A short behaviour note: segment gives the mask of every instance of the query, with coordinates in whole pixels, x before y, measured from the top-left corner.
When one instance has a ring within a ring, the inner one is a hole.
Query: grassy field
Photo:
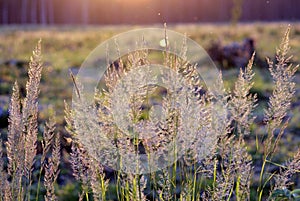
[[[17,78],[22,90],[25,86],[27,69],[26,64],[31,56],[31,51],[39,39],[42,39],[42,47],[44,67],[41,83],[41,92],[39,100],[39,121],[42,122],[50,117],[48,116],[55,111],[57,124],[60,132],[65,135],[68,135],[64,128],[65,124],[64,115],[64,101],[71,102],[73,86],[72,80],[69,74],[69,70],[78,69],[90,52],[102,42],[117,34],[133,29],[145,27],[141,26],[89,26],[85,27],[67,26],[40,27],[30,26],[11,26],[7,27],[0,27],[0,95],[4,101],[0,107],[7,108],[6,99],[11,92],[13,84]],[[220,41],[224,44],[228,44],[235,41],[241,41],[245,38],[250,37],[254,39],[257,56],[263,59],[267,57],[274,59],[275,51],[289,23],[250,23],[248,24],[239,24],[235,27],[225,24],[174,24],[168,25],[169,29],[186,34],[206,49],[215,41]],[[258,132],[249,137],[248,141],[252,157],[256,158],[255,147],[255,135],[262,135],[265,131],[262,127],[263,109],[267,104],[268,98],[271,94],[273,85],[267,68],[254,64],[254,70],[255,74],[252,92],[258,94],[259,101],[255,113],[257,117],[252,129]],[[294,102],[288,116],[291,117],[291,122],[281,144],[279,153],[274,157],[274,161],[280,163],[293,156],[295,149],[300,145],[300,75],[298,71],[295,78],[296,84],[296,91]],[[292,63],[300,63],[300,24],[295,23],[291,25],[290,41],[292,58]],[[226,87],[231,89],[240,69],[232,68],[223,71]],[[70,192],[77,186],[71,185],[64,186],[67,192]],[[25,65],[15,65],[13,61],[23,61]],[[5,128],[1,128],[0,132],[5,134],[8,130]],[[67,168],[62,171],[67,175],[71,175]],[[58,191],[62,196],[66,192]],[[158,24],[153,27],[163,27]],[[66,141],[64,145],[68,145]]]
[[[42,27],[28,26],[10,26],[8,27],[0,27],[0,88],[0,94],[8,94],[11,90],[11,86],[17,77],[21,84],[25,84],[23,79],[26,74],[26,68],[16,68],[13,66],[2,65],[5,61],[18,60],[28,62],[31,54],[31,50],[40,38],[43,42],[43,59],[45,68],[43,74],[40,103],[43,110],[51,104],[58,113],[58,122],[63,123],[62,111],[63,105],[63,100],[71,101],[72,85],[68,70],[75,68],[79,68],[81,64],[93,49],[97,47],[102,42],[117,34],[130,30],[138,28],[143,28],[143,26],[89,26],[85,27],[65,26]],[[288,25],[287,23],[250,23],[248,24],[240,24],[236,27],[232,27],[226,24],[172,24],[168,26],[169,29],[183,33],[198,43],[205,48],[209,48],[212,42],[220,40],[224,44],[228,44],[234,41],[241,41],[248,36],[255,40],[255,44],[257,56],[264,60],[265,57],[274,58],[276,48],[284,31]],[[300,24],[291,24],[291,52],[294,56],[292,61],[296,63],[300,63]],[[262,69],[257,66],[257,73],[254,90],[262,96],[270,90],[270,84],[266,75],[266,69]],[[238,69],[232,69],[224,73],[225,77],[228,81],[227,86],[231,86],[234,78],[238,74]],[[162,27],[159,24],[150,27]]]

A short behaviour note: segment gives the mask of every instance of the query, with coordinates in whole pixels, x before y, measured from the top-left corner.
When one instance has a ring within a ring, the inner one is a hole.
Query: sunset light
[[[300,68],[300,0],[0,0],[0,201],[207,201],[268,201],[287,200],[300,201]]]

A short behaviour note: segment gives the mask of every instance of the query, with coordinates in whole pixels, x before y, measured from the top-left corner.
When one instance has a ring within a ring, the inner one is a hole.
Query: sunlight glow
[[[131,4],[138,4],[147,2],[151,2],[151,0],[116,0],[116,2],[124,3],[128,4],[126,3]]]

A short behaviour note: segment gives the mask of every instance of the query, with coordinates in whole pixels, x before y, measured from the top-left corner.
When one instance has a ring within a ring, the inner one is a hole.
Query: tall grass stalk
[[[284,120],[289,109],[291,104],[292,98],[295,92],[295,84],[293,81],[294,75],[298,68],[298,64],[296,67],[289,63],[292,57],[288,56],[289,46],[289,40],[290,26],[286,32],[279,47],[276,52],[276,64],[269,59],[268,58],[269,70],[273,78],[274,84],[275,86],[271,97],[270,98],[268,108],[265,112],[265,121],[267,125],[267,138],[263,142],[264,149],[263,150],[263,160],[259,179],[258,200],[262,200],[263,190],[264,192],[264,186],[268,183],[272,176],[269,176],[266,180],[264,177],[268,159],[271,161],[274,154],[277,150],[278,144],[286,129],[288,125],[289,119]],[[279,132],[276,138],[275,136],[275,132]]]

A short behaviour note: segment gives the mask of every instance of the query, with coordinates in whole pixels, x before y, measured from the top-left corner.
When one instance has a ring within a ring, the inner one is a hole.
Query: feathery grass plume
[[[235,123],[237,139],[234,139],[234,145],[233,154],[234,160],[236,167],[236,185],[235,192],[237,200],[250,200],[250,180],[252,172],[252,158],[248,153],[246,149],[246,145],[244,141],[244,137],[250,133],[250,127],[253,123],[255,117],[253,117],[253,110],[256,106],[255,104],[257,100],[256,95],[250,94],[250,90],[253,85],[252,79],[254,75],[252,68],[255,54],[253,54],[245,70],[240,69],[240,73],[233,89],[229,105],[230,105],[230,110],[233,119]]]
[[[188,84],[188,89],[194,95],[195,107],[187,108],[188,114],[194,114],[196,110],[200,115],[192,117],[198,120],[197,127],[189,121],[184,125],[178,108],[174,107],[177,97],[168,89],[167,95],[163,97],[163,111],[166,116],[163,120],[157,119],[148,111],[149,115],[145,115],[140,106],[145,103],[148,95],[155,92],[155,87],[142,87],[134,90],[134,95],[125,104],[124,94],[116,94],[116,99],[121,101],[119,108],[130,106],[128,121],[134,122],[133,131],[154,131],[156,135],[150,139],[139,139],[139,136],[129,137],[115,124],[112,112],[115,103],[112,99],[114,90],[121,80],[129,74],[131,70],[136,72],[140,65],[148,64],[148,51],[137,51],[129,55],[125,63],[120,59],[116,65],[108,65],[108,70],[105,76],[107,91],[96,92],[94,105],[87,105],[84,96],[80,96],[81,88],[73,78],[79,99],[74,104],[78,106],[77,110],[71,110],[66,104],[66,114],[67,128],[74,138],[71,157],[74,176],[82,183],[83,191],[81,195],[89,199],[89,192],[93,192],[94,200],[104,200],[108,182],[105,178],[102,167],[91,157],[94,153],[90,153],[90,147],[84,147],[79,144],[76,138],[78,136],[88,136],[83,138],[82,145],[103,143],[103,150],[107,145],[116,147],[117,152],[112,161],[103,161],[107,164],[120,167],[129,158],[121,158],[129,152],[138,155],[141,144],[145,150],[146,154],[166,152],[170,150],[165,148],[173,139],[187,141],[192,141],[187,149],[187,154],[169,168],[158,173],[150,173],[151,180],[150,184],[153,188],[153,199],[160,200],[172,200],[177,199],[177,192],[179,185],[184,186],[181,190],[179,200],[200,200],[200,196],[207,200],[250,200],[250,179],[252,172],[252,160],[247,150],[244,137],[250,134],[250,127],[254,120],[253,111],[256,105],[256,95],[251,94],[250,90],[253,85],[252,79],[254,75],[252,69],[254,54],[245,69],[241,70],[231,95],[225,91],[221,73],[214,89],[208,89],[208,94],[201,95],[201,80],[197,76],[196,67],[170,53],[165,53],[165,65],[170,67],[176,73],[181,75]],[[275,88],[266,115],[266,120],[268,127],[268,139],[264,142],[265,148],[262,172],[260,176],[261,183],[270,181],[263,179],[266,162],[276,150],[277,144],[287,125],[283,120],[294,92],[294,85],[292,79],[297,67],[293,67],[286,64],[290,58],[286,58],[288,47],[288,35],[287,33],[277,53],[277,64],[269,63],[271,73],[275,81]],[[134,174],[117,173],[117,192],[119,200],[146,200],[144,193],[146,181],[142,180],[139,174]],[[185,127],[196,129],[196,137],[191,138],[188,134],[175,138]],[[205,178],[212,179],[212,184],[204,187],[207,191],[201,194]],[[220,112],[220,105],[229,108],[230,115]],[[263,185],[258,188],[259,193],[258,197],[261,201]],[[289,168],[299,168],[296,159]],[[92,111],[96,113],[95,117],[84,116]],[[136,83],[128,82],[130,88],[134,88]],[[166,79],[177,81],[171,74]],[[202,159],[203,153],[210,153],[207,158]],[[291,175],[292,170],[286,173],[286,179]],[[279,137],[273,139],[278,130],[279,128]],[[147,79],[146,75],[141,75],[139,79]],[[166,49],[171,48],[166,39]],[[153,124],[147,124],[146,120],[152,120]],[[284,113],[277,108],[283,107]],[[183,46],[183,58],[186,51]],[[214,134],[217,138],[208,138]],[[137,172],[141,170],[137,163]],[[232,122],[236,123],[232,129],[231,125]],[[284,178],[277,177],[285,182]],[[73,122],[76,117],[77,122]]]
[[[88,200],[88,195],[90,187],[90,179],[88,167],[89,167],[89,161],[88,156],[86,152],[83,148],[83,147],[73,141],[72,148],[71,147],[72,151],[70,155],[71,157],[70,161],[73,173],[73,175],[77,181],[79,181],[81,185],[82,191],[82,192]]]
[[[209,192],[205,195],[209,195],[210,199],[215,200],[231,200],[235,196],[237,200],[249,200],[250,192],[250,179],[252,167],[251,165],[252,163],[250,155],[246,151],[243,141],[238,141],[233,137],[228,137],[222,140],[222,144],[219,148],[220,156],[221,158],[219,160],[215,159],[214,171],[213,176],[213,182],[212,187],[208,187]]]
[[[2,201],[4,197],[5,193],[5,189],[7,188],[6,184],[8,176],[7,172],[4,169],[4,162],[3,157],[4,157],[2,135],[0,132],[0,201]]]
[[[94,200],[100,200],[102,201],[106,200],[106,193],[108,185],[108,181],[105,177],[102,166],[94,159],[88,153],[80,143],[74,138],[73,140],[71,156],[71,164],[73,172],[75,179],[79,181],[81,185],[82,191],[81,195],[84,195],[87,200],[89,199],[89,194],[92,190]]]
[[[105,74],[105,78],[104,76],[106,87],[107,85],[108,91],[109,91],[113,90],[117,82],[126,72],[124,68],[123,62],[118,62],[118,70],[117,68],[115,64],[114,64],[110,67],[109,65],[106,73]]]
[[[45,168],[45,166],[46,158],[52,146],[55,134],[55,123],[54,118],[51,118],[49,122],[46,122],[46,123],[43,134],[43,140],[41,141],[42,149],[42,153],[40,161],[41,164],[39,172],[39,175],[37,187],[36,200],[38,199],[41,185],[42,172]]]
[[[212,185],[206,187],[206,191],[202,195],[205,199],[214,200],[223,200],[228,197],[232,188],[234,180],[231,174],[233,169],[228,166],[232,165],[229,162],[225,163],[228,159],[227,155],[229,151],[230,144],[232,139],[227,137],[231,129],[230,127],[231,121],[226,114],[222,113],[222,111],[219,104],[220,104],[227,108],[228,102],[228,94],[224,88],[222,74],[220,71],[218,78],[212,87],[208,89],[207,97],[210,110],[209,110],[211,117],[211,128],[207,131],[216,134],[217,139],[215,141],[216,145],[214,149],[212,150],[212,154],[208,156],[208,159],[204,161],[203,167],[199,168],[200,172],[204,172],[207,177],[212,179]],[[216,156],[218,156],[222,159],[220,161]],[[220,167],[221,169],[222,172],[219,172]]]
[[[189,142],[188,147],[180,147],[182,145],[186,146],[186,143],[180,144],[177,149],[180,150],[182,148],[186,149],[186,153],[183,157],[185,164],[177,168],[177,163],[175,162],[173,166],[173,170],[170,174],[170,190],[169,194],[173,195],[177,192],[177,187],[184,186],[181,190],[180,199],[195,200],[200,199],[199,193],[201,189],[202,178],[212,176],[211,165],[212,160],[215,156],[217,141],[221,134],[227,133],[227,128],[229,124],[222,118],[218,121],[218,110],[214,115],[213,112],[215,106],[219,106],[219,100],[213,103],[211,94],[203,94],[203,90],[202,81],[197,70],[197,64],[191,65],[186,59],[186,50],[187,52],[186,42],[184,39],[182,47],[181,58],[177,57],[176,55],[166,54],[165,65],[167,65],[181,76],[186,84],[189,93],[186,98],[191,104],[184,109],[188,109],[185,114],[193,121],[187,121],[183,122],[180,115],[174,116],[178,119],[175,121],[171,119],[175,127],[171,129],[171,133],[174,132],[175,136],[184,128],[189,128],[191,133],[196,133],[192,136],[186,132],[178,137],[178,141],[182,141]],[[181,172],[181,185],[178,186],[176,179],[178,175],[177,171]],[[223,92],[224,90],[222,81],[218,79],[220,86],[216,91]],[[168,104],[165,110],[168,111],[172,105]],[[222,96],[222,100],[226,104],[227,99]],[[183,111],[177,111],[175,107],[173,110],[179,114]],[[171,99],[175,99],[178,97],[172,98]],[[196,119],[196,122],[192,120]],[[216,122],[220,122],[215,125]],[[221,93],[220,95],[225,95]]]
[[[46,190],[46,194],[44,197],[45,200],[48,201],[53,201],[57,200],[57,198],[55,194],[55,191],[54,184],[58,176],[58,172],[56,172],[54,162],[53,164],[52,158],[49,158],[47,163],[45,165],[45,170],[44,185]]]
[[[202,87],[199,78],[193,76],[191,86],[191,93],[195,97],[191,100],[195,103],[192,108],[188,108],[191,114],[198,113],[197,118],[196,137],[192,139],[188,136],[191,142],[188,148],[187,152],[183,157],[184,161],[184,165],[179,169],[182,173],[181,186],[183,187],[181,190],[180,199],[187,200],[199,200],[202,182],[202,178],[210,178],[213,174],[213,165],[211,165],[214,161],[217,145],[218,139],[223,133],[223,125],[220,121],[212,118],[218,118],[217,115],[211,114],[214,110],[213,108],[216,103],[212,102],[212,97],[208,94],[201,95],[200,91]],[[215,125],[214,122],[217,121],[221,124],[219,125]],[[185,125],[192,128],[192,125]],[[191,122],[186,122],[188,124]]]
[[[289,38],[290,28],[289,26],[276,53],[276,62],[275,64],[268,59],[269,69],[273,79],[275,86],[271,97],[269,101],[268,108],[265,112],[265,120],[267,124],[268,132],[268,137],[264,144],[265,149],[264,152],[265,158],[269,156],[270,157],[276,149],[277,143],[274,143],[274,138],[276,129],[279,129],[281,134],[277,138],[281,137],[285,128],[285,127],[282,123],[291,104],[292,98],[295,92],[295,88],[294,75],[298,68],[298,65],[293,67],[293,64],[289,64],[290,60],[293,56],[288,56],[288,52],[290,48],[289,43]]]
[[[59,168],[61,156],[61,141],[60,134],[58,133],[56,133],[53,147],[52,148],[52,155],[51,155],[54,167],[55,167],[56,173],[58,176],[59,172]]]
[[[290,107],[293,96],[295,92],[295,88],[294,75],[298,69],[298,65],[294,66],[289,63],[292,56],[288,56],[288,52],[290,48],[289,43],[289,38],[290,28],[289,26],[286,32],[279,47],[276,52],[276,62],[275,64],[268,59],[269,69],[273,79],[275,86],[273,90],[272,96],[270,97],[267,110],[265,110],[265,121],[267,125],[267,138],[263,142],[264,149],[263,152],[263,161],[261,170],[260,175],[260,185],[257,190],[258,194],[258,199],[261,200],[263,192],[263,187],[268,181],[270,177],[266,180],[264,179],[266,165],[268,160],[271,160],[273,155],[276,151],[279,142],[288,124],[289,119],[283,122],[287,112]],[[278,131],[277,138],[275,136]]]
[[[4,198],[9,198],[12,200],[17,200],[30,199],[30,191],[32,180],[32,167],[35,161],[37,136],[38,132],[37,123],[37,119],[38,105],[37,100],[39,92],[39,85],[41,77],[42,66],[41,57],[41,41],[39,41],[33,52],[33,55],[29,64],[28,74],[29,78],[26,84],[26,95],[22,103],[22,108],[21,105],[21,99],[19,95],[19,89],[16,81],[13,87],[13,91],[9,108],[8,142],[6,142],[6,146],[8,161],[8,174],[9,176],[5,183],[6,185]]]
[[[9,159],[8,168],[10,176],[11,176],[16,172],[15,168],[22,168],[21,164],[13,164],[15,163],[19,163],[21,162],[17,159],[24,156],[22,155],[24,151],[25,150],[19,150],[21,151],[17,152],[14,151],[19,149],[17,148],[22,148],[23,144],[22,140],[24,140],[22,135],[20,126],[22,122],[21,120],[20,99],[19,93],[19,88],[17,83],[16,81],[13,87],[13,91],[9,108],[9,115],[8,136],[8,140],[6,144],[6,148],[8,159]],[[17,172],[20,173],[21,170]]]
[[[226,200],[231,198],[233,192],[234,186],[234,180],[236,175],[235,172],[235,168],[236,168],[232,158],[232,153],[233,137],[223,137],[220,141],[218,145],[218,150],[220,157],[220,159],[215,158],[214,162],[213,173],[213,180],[212,187],[208,186],[208,190],[207,194],[211,200]]]
[[[255,117],[252,117],[253,109],[254,109],[256,105],[255,104],[257,100],[257,96],[256,94],[254,95],[250,94],[250,90],[254,84],[252,80],[254,74],[252,70],[253,63],[255,54],[253,54],[245,70],[240,69],[240,72],[237,81],[235,82],[235,86],[232,92],[231,98],[230,101],[230,111],[232,115],[233,120],[236,122],[237,135],[243,138],[243,135],[248,135],[250,132],[250,125],[254,123],[253,122]]]
[[[3,174],[2,182],[4,195],[2,194],[1,199],[6,200],[18,200],[31,199],[30,190],[32,182],[32,177],[33,165],[35,161],[36,153],[37,133],[38,135],[37,121],[38,105],[37,100],[39,92],[39,85],[41,77],[42,68],[41,55],[41,41],[39,41],[33,52],[29,65],[28,74],[29,78],[26,84],[26,96],[22,101],[19,94],[19,88],[16,81],[13,87],[13,91],[9,108],[9,116],[8,139],[5,145],[8,160],[7,169],[7,174],[5,174],[5,170],[1,171],[1,177]],[[46,155],[44,155],[41,160],[45,160]],[[44,147],[46,152],[48,148]],[[39,187],[37,191],[40,191]]]
[[[275,186],[272,192],[271,193],[278,189],[282,190],[287,189],[294,183],[291,180],[292,176],[298,173],[299,175],[300,171],[300,147],[297,152],[291,161],[287,163],[285,167],[281,167],[279,173],[275,175]]]
[[[219,159],[214,159],[213,176],[213,186],[208,188],[208,193],[204,194],[214,200],[222,200],[231,199],[234,194],[237,200],[250,200],[250,181],[252,170],[252,160],[246,149],[246,146],[243,137],[250,133],[250,126],[253,122],[252,112],[256,101],[256,95],[250,94],[250,90],[253,84],[252,79],[253,75],[252,68],[254,57],[253,55],[244,71],[241,69],[239,76],[235,84],[235,87],[232,93],[228,95],[223,87],[222,73],[220,73],[219,78],[212,91],[212,99],[216,99],[221,102],[223,102],[224,107],[229,109],[232,118],[229,118],[226,113],[224,116],[215,116],[219,120],[217,125],[213,128],[219,135],[218,149]],[[233,129],[230,125],[233,119],[235,120],[237,129],[236,135],[228,136]],[[216,94],[216,92],[223,92],[223,94]]]
[[[19,93],[19,87],[16,81],[13,87],[13,91],[9,108],[9,112],[8,139],[6,143],[6,147],[8,162],[8,171],[9,177],[11,181],[5,183],[10,185],[6,187],[10,192],[13,199],[22,199],[24,195],[23,194],[24,188],[23,190],[22,179],[24,168],[25,161],[24,160],[24,155],[25,151],[24,147],[25,141],[25,137],[21,130],[22,124],[22,118],[20,101],[21,101]]]
[[[158,176],[157,184],[158,186],[158,191],[157,191],[159,199],[157,200],[164,200],[168,201],[173,200],[175,199],[175,195],[170,192],[172,192],[173,184],[170,182],[172,182],[170,178],[171,178],[170,173],[169,174],[168,170],[162,170],[158,173],[157,177]]]
[[[105,178],[104,172],[103,171],[103,167],[96,160],[91,157],[83,147],[79,143],[75,138],[72,145],[71,162],[74,177],[80,182],[82,189],[81,197],[80,195],[79,199],[83,199],[84,195],[88,201],[89,199],[89,194],[91,188],[94,200],[105,201],[106,199],[106,193],[108,185],[109,180]]]
[[[40,40],[34,50],[33,55],[30,60],[29,66],[28,73],[29,78],[26,84],[26,96],[23,101],[22,106],[22,132],[25,137],[25,142],[24,146],[25,150],[25,157],[24,175],[27,180],[26,182],[27,188],[27,198],[30,199],[30,191],[32,175],[32,167],[35,161],[36,151],[37,151],[36,147],[38,131],[38,124],[37,120],[38,114],[38,104],[39,86],[42,72],[41,49],[41,40]]]
[[[74,138],[75,139],[77,140],[76,135],[75,127],[74,122],[74,118],[73,120],[74,115],[74,111],[70,108],[69,104],[65,101],[64,102],[64,107],[65,105],[64,114],[65,114],[64,118],[66,122],[66,124],[65,128],[67,132],[71,135],[73,141]]]
[[[220,139],[218,144],[222,146],[222,141],[224,138],[224,144],[227,140],[228,136],[232,129],[230,126],[232,121],[233,120],[229,118],[227,108],[229,108],[228,100],[230,96],[230,95],[226,90],[224,87],[222,72],[219,72],[218,78],[212,87],[212,88],[208,89],[208,102],[210,105],[210,110],[212,114],[212,119],[215,121],[212,121],[212,132],[216,133],[217,137]]]
[[[44,180],[44,184],[46,191],[45,200],[48,201],[53,201],[58,200],[56,195],[55,194],[55,188],[54,186],[60,172],[59,167],[61,155],[60,135],[58,134],[56,134],[54,138],[54,143],[52,149],[52,154],[50,158],[48,158],[48,160],[46,164],[44,165],[45,173]]]
[[[84,196],[89,201],[89,194],[92,190],[94,200],[99,200],[103,201],[106,200],[106,193],[108,185],[108,180],[106,180],[104,175],[103,168],[87,151],[84,147],[79,141],[78,134],[82,135],[85,131],[87,134],[89,129],[92,133],[94,130],[97,134],[98,121],[93,118],[89,118],[88,124],[87,122],[85,114],[89,114],[91,107],[96,112],[95,105],[91,106],[88,105],[86,99],[82,95],[83,86],[79,83],[75,77],[71,75],[75,86],[77,94],[76,93],[77,98],[74,102],[76,109],[71,110],[67,103],[65,101],[65,118],[67,123],[66,130],[71,134],[73,139],[72,141],[71,164],[73,172],[75,179],[79,181],[81,185],[82,191],[79,197],[79,200],[83,200]],[[101,95],[95,93],[95,99],[99,95],[99,97],[103,97]],[[87,123],[91,128],[87,129],[86,125]],[[81,129],[82,123],[85,127]],[[101,138],[93,136],[97,139]],[[87,140],[93,140],[92,138]],[[100,146],[97,142],[95,143]]]
[[[93,193],[93,197],[94,201],[105,201],[106,199],[106,193],[108,186],[109,180],[107,179],[105,179],[104,169],[100,163],[95,160],[91,159],[90,163],[89,164],[89,173],[91,178],[90,181],[90,185]]]
[[[55,120],[52,118],[47,122],[46,123],[43,134],[43,139],[41,143],[42,145],[42,149],[41,164],[43,165],[45,161],[47,155],[51,149],[54,139],[56,139],[55,128]]]
[[[235,181],[235,193],[236,199],[241,201],[246,200],[250,200],[250,185],[253,167],[252,166],[252,159],[251,155],[247,152],[246,145],[246,144],[243,139],[242,140],[236,141],[233,151],[233,160],[234,160],[236,176]]]
[[[187,149],[185,154],[183,156],[183,160],[186,166],[192,166],[196,163],[200,161],[202,161],[202,157],[205,156],[210,149],[206,149],[206,147],[202,146],[206,143],[210,143],[209,135],[211,134],[208,126],[204,125],[205,126],[198,130],[197,136],[201,137],[192,141],[190,145]],[[214,149],[212,154],[213,156],[214,151]],[[214,148],[213,146],[210,148]],[[206,119],[210,120],[209,118]],[[208,117],[206,116],[205,116],[203,117]]]

